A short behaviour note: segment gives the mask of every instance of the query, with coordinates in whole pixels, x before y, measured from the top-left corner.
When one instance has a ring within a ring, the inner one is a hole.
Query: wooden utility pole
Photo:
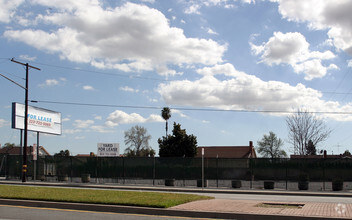
[[[28,82],[29,68],[34,68],[32,69],[40,70],[39,68],[32,66],[27,63],[23,63],[15,60],[12,57],[11,61],[24,66],[26,67],[26,76],[25,95],[25,104],[24,123],[24,139],[23,156],[22,175],[22,182],[26,182],[27,163],[27,148],[28,142],[27,144],[28,132],[28,118],[27,120],[28,114]]]

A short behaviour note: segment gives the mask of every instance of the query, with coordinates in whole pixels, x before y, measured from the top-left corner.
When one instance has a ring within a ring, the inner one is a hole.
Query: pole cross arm
[[[26,66],[28,65],[28,67],[35,69],[40,71],[41,69],[37,67],[32,66],[27,63],[24,63],[17,61],[13,58],[12,57],[11,61],[16,63],[19,64]]]

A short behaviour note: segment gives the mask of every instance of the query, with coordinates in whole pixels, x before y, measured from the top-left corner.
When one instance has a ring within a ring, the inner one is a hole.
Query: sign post
[[[204,148],[202,148],[202,190],[204,190]]]
[[[33,144],[32,150],[31,154],[32,153],[33,158],[32,158],[34,163],[33,174],[33,180],[36,181],[37,172],[36,174],[37,168],[37,144]]]

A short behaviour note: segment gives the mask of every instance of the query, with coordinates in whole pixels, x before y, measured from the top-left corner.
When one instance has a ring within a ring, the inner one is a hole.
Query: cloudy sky
[[[352,71],[352,1],[342,0],[185,0],[166,1],[157,0],[114,1],[108,0],[0,0],[0,73],[23,85],[25,74],[23,66],[10,62],[11,57],[42,70],[29,69],[29,99],[39,101],[30,105],[62,112],[62,136],[41,135],[40,142],[51,154],[68,148],[73,154],[97,152],[97,143],[120,143],[120,154],[124,152],[124,132],[136,124],[145,127],[152,137],[150,144],[158,153],[157,139],[165,135],[165,123],[160,115],[162,107],[168,106],[173,110],[169,123],[178,122],[190,134],[197,136],[199,146],[209,146],[248,145],[249,140],[255,143],[271,130],[285,141],[285,149],[289,153],[294,153],[287,139],[286,116],[298,108],[303,108],[316,113],[333,131],[329,139],[317,147],[335,154],[348,150],[352,151]],[[19,143],[20,132],[11,128],[11,102],[24,103],[24,90],[2,77],[0,81],[0,143]],[[30,132],[29,144],[36,143],[36,135]]]

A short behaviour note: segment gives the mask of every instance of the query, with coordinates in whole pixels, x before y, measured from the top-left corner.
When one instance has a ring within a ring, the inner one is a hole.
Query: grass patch
[[[104,190],[79,189],[75,188],[66,188],[44,187],[19,186],[5,185],[0,185],[0,198],[17,199],[40,200],[47,201],[68,202],[83,203],[106,204],[120,205],[145,207],[166,208],[198,200],[213,199],[213,197],[204,196],[189,194],[167,193],[146,192],[126,191]]]
[[[297,204],[281,203],[261,203],[257,205],[256,206],[256,207],[269,208],[285,208],[296,209],[300,209],[305,205],[303,204]]]

